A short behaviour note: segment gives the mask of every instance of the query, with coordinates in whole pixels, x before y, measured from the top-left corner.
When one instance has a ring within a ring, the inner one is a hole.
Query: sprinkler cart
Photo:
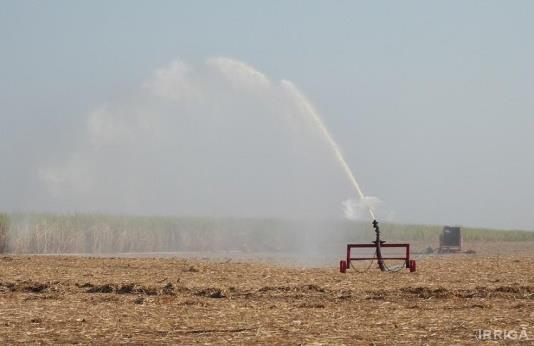
[[[347,269],[350,269],[352,261],[376,260],[381,271],[394,271],[386,265],[385,260],[403,260],[405,268],[409,269],[411,273],[416,271],[416,261],[410,258],[410,244],[406,243],[393,243],[387,244],[382,240],[380,238],[380,231],[378,223],[375,218],[372,223],[376,236],[376,240],[370,243],[347,244],[346,253],[346,259],[340,261],[340,272],[345,273]],[[376,248],[373,257],[352,257],[351,250],[354,248]],[[404,256],[400,257],[399,256],[393,257],[386,257],[382,256],[381,248],[405,248]]]

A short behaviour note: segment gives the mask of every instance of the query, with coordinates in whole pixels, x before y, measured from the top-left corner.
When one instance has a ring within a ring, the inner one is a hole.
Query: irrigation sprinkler
[[[415,261],[409,259],[409,244],[387,244],[380,239],[380,229],[372,208],[369,206],[368,211],[373,220],[372,224],[375,230],[376,236],[376,240],[370,244],[347,244],[347,259],[340,262],[340,271],[344,273],[351,266],[351,261],[358,260],[377,260],[380,270],[385,271],[391,271],[384,261],[396,258],[382,256],[381,248],[402,247],[406,248],[405,264],[412,272],[415,271]],[[319,113],[315,110],[313,106],[294,84],[284,79],[281,84],[294,98],[299,105],[310,117],[332,150],[332,152],[354,188],[361,200],[365,200],[365,196],[356,178],[344,157],[342,152],[322,120]],[[361,247],[375,248],[375,254],[373,257],[361,258],[351,258],[351,249]]]
[[[377,220],[375,218],[372,223],[376,236],[375,242],[367,243],[357,243],[347,244],[346,253],[346,259],[340,261],[340,272],[345,273],[347,269],[351,269],[351,261],[372,261],[376,260],[381,271],[392,271],[394,270],[386,265],[385,261],[390,260],[400,260],[404,261],[403,266],[412,272],[416,272],[416,261],[410,258],[410,244],[406,243],[387,243],[380,239],[380,228]],[[404,248],[404,256],[386,257],[382,255],[382,248]],[[374,255],[371,257],[367,256],[359,257],[353,257],[351,249],[360,249],[363,248],[375,248]]]

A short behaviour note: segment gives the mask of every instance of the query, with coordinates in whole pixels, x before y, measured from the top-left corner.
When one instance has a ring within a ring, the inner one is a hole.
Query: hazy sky
[[[534,160],[531,153],[534,146],[534,3],[530,1],[402,1],[156,1],[3,1],[0,7],[0,147],[2,173],[0,177],[0,210],[88,210],[144,212],[142,200],[148,201],[147,213],[217,214],[218,209],[233,214],[247,203],[274,206],[267,214],[276,214],[278,204],[292,212],[299,200],[322,199],[331,187],[336,192],[308,209],[339,206],[352,193],[339,167],[325,157],[325,148],[285,128],[278,116],[299,113],[278,82],[285,78],[295,83],[319,110],[366,193],[383,201],[384,216],[393,221],[534,229]],[[65,192],[41,186],[49,181],[82,185]],[[256,72],[264,74],[271,84],[264,90],[260,80],[248,81]],[[171,88],[165,102],[157,98],[162,87]],[[235,75],[249,65],[256,69],[243,78]],[[165,196],[165,191],[182,192],[183,199]],[[158,209],[155,201],[159,198],[173,207]],[[217,125],[211,120],[222,114],[231,114]],[[101,143],[108,135],[114,140],[107,147]],[[106,188],[98,194],[89,182]],[[113,190],[119,180],[128,182],[117,191]],[[216,137],[220,141],[212,143],[219,151],[205,143]],[[211,194],[219,196],[219,201],[207,202]],[[244,215],[262,215],[251,208]],[[175,176],[181,183],[167,187]],[[235,143],[250,148],[241,153]],[[235,171],[243,172],[241,179],[235,179]],[[80,203],[83,193],[92,198]],[[263,188],[250,188],[252,180]],[[116,194],[129,190],[109,204]],[[190,87],[204,95],[190,94]],[[123,203],[126,207],[113,207],[112,203]],[[119,165],[115,157],[125,158]]]

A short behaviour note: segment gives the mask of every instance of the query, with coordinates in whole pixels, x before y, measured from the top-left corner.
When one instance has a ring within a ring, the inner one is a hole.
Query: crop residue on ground
[[[368,272],[340,274],[335,267],[304,268],[246,261],[163,258],[103,258],[56,256],[0,256],[0,339],[2,343],[25,342],[66,343],[74,342],[89,343],[151,343],[194,342],[220,344],[224,342],[303,343],[345,344],[378,342],[390,343],[401,338],[403,342],[454,343],[460,344],[477,343],[476,331],[482,329],[514,330],[525,327],[531,335],[534,324],[534,257],[530,255],[514,256],[458,256],[428,257],[419,259],[418,272],[382,273],[375,269]]]

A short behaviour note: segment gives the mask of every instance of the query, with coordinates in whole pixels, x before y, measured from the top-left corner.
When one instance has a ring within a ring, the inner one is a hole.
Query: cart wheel
[[[416,261],[414,260],[410,260],[409,262],[409,266],[410,272],[415,272],[416,270]]]
[[[340,263],[340,271],[341,273],[345,273],[347,268],[347,264],[345,260],[341,260]]]

